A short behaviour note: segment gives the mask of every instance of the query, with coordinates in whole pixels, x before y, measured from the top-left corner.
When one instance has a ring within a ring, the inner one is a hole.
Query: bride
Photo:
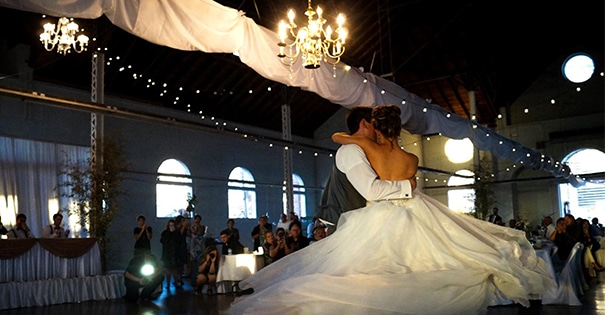
[[[477,314],[491,305],[514,302],[529,306],[529,299],[538,297],[548,286],[557,286],[548,274],[544,261],[537,257],[522,231],[504,227],[456,213],[432,198],[416,191],[412,199],[369,201],[367,207],[344,213],[340,218],[337,231],[328,237],[281,259],[240,283],[242,289],[253,288],[253,294],[236,298],[228,312],[234,314]],[[340,144],[356,143],[363,149],[376,173],[382,180],[400,180],[415,176],[418,162],[417,157],[402,150],[396,142],[401,130],[400,109],[392,104],[374,107],[371,119],[377,134],[376,142],[342,133],[335,134],[332,139]]]

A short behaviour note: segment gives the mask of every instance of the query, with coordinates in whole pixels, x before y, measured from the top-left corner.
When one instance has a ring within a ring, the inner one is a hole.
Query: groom
[[[322,220],[328,227],[327,235],[332,234],[337,228],[336,224],[341,214],[345,212],[366,206],[366,200],[411,198],[413,189],[416,184],[415,179],[398,181],[380,181],[372,168],[363,150],[355,144],[349,144],[340,146],[336,153],[335,162],[322,195],[321,203],[314,217]],[[375,141],[375,134],[371,119],[372,107],[359,106],[351,109],[346,118],[347,127],[351,135],[361,135]]]

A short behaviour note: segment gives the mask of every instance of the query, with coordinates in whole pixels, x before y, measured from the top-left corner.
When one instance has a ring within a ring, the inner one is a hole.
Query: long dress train
[[[529,307],[529,300],[543,292],[545,287],[556,286],[541,258],[537,257],[523,231],[503,227],[454,212],[436,200],[416,191],[413,199],[375,202],[363,208],[343,214],[338,223],[338,230],[330,236],[279,260],[239,284],[241,288],[254,288],[253,294],[237,298],[228,310],[232,314],[476,314],[490,306],[510,300]]]

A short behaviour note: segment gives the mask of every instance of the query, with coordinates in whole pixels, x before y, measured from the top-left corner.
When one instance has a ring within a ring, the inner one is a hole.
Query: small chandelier
[[[311,6],[311,0],[308,0],[308,7],[305,14],[308,18],[308,25],[299,29],[296,35],[294,30],[298,27],[294,22],[295,12],[290,8],[288,15],[289,24],[282,20],[279,25],[279,35],[280,39],[278,56],[283,63],[290,65],[295,62],[300,55],[302,59],[304,67],[308,69],[315,69],[320,67],[321,59],[332,65],[338,64],[345,49],[344,45],[347,34],[347,29],[342,26],[345,20],[343,15],[339,14],[337,18],[338,27],[334,30],[336,37],[332,39],[333,31],[329,25],[324,29],[324,25],[327,21],[322,18],[322,9],[318,6],[315,12]],[[295,39],[291,44],[286,43],[286,39],[290,35]],[[290,63],[284,61],[285,56],[290,59]]]
[[[79,32],[79,25],[65,17],[59,19],[58,25],[57,25],[55,30],[55,24],[47,23],[43,26],[44,32],[40,34],[40,40],[43,44],[45,49],[49,51],[53,50],[57,45],[57,52],[63,54],[69,53],[72,47],[76,52],[80,53],[86,49],[89,39],[86,35],[80,34],[75,39],[75,35]]]

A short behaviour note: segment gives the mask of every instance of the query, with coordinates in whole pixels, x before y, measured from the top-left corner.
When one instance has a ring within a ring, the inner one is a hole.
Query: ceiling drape
[[[534,169],[540,169],[550,172],[556,177],[566,178],[575,186],[583,185],[583,181],[572,174],[569,168],[556,162],[553,158],[498,134],[488,128],[449,112],[440,106],[426,101],[392,82],[352,67],[348,67],[342,62],[334,67],[324,66],[314,70],[304,69],[299,61],[290,67],[282,64],[277,56],[279,39],[277,33],[257,24],[244,13],[209,0],[42,0],[0,0],[0,6],[57,16],[92,19],[105,15],[115,25],[134,35],[156,44],[182,50],[197,50],[209,53],[230,53],[237,52],[242,62],[264,77],[288,86],[294,86],[313,92],[334,103],[349,108],[359,105],[396,104],[402,108],[402,127],[413,134],[437,134],[456,139],[468,137],[478,149],[490,151],[497,158],[508,159]]]

